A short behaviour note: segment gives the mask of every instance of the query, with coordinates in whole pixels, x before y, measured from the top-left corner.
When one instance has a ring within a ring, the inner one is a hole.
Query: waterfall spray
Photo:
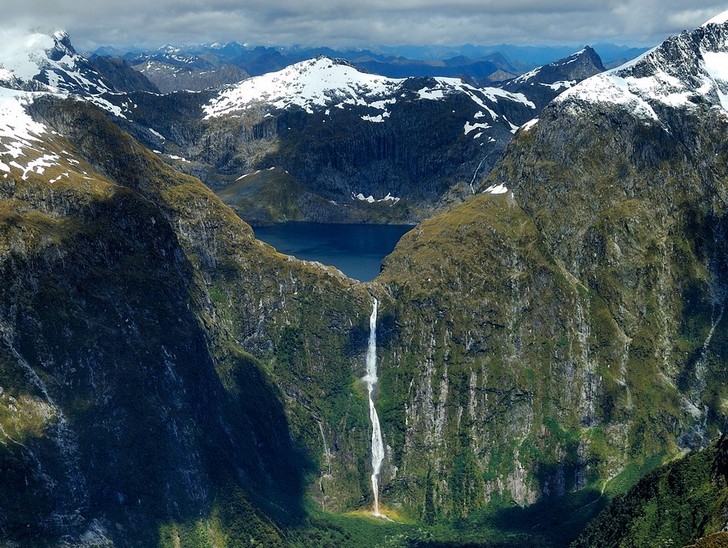
[[[372,470],[371,481],[374,503],[373,511],[375,516],[381,516],[379,509],[379,478],[382,462],[384,458],[384,450],[380,425],[377,412],[373,400],[373,392],[378,381],[377,372],[376,339],[376,327],[378,303],[377,299],[373,297],[373,309],[370,318],[370,332],[366,358],[366,374],[363,379],[367,385],[368,393],[369,409],[370,419],[372,426],[372,438],[371,442],[372,458],[371,456]]]

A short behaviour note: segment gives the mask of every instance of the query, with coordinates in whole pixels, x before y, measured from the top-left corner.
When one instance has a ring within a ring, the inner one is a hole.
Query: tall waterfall
[[[379,507],[379,478],[382,462],[384,458],[384,450],[380,425],[377,412],[373,400],[373,392],[378,381],[377,370],[376,341],[376,327],[378,303],[377,299],[373,297],[373,309],[370,318],[370,332],[367,352],[366,357],[366,375],[363,379],[366,383],[368,391],[369,409],[370,419],[372,426],[372,438],[371,442],[372,452],[372,469],[371,482],[374,501],[374,516],[380,516]]]

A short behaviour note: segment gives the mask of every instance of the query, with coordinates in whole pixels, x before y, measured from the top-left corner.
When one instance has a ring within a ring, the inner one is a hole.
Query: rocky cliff
[[[25,120],[32,131],[4,176],[2,188],[2,393],[0,397],[1,455],[3,474],[0,525],[4,539],[25,544],[46,543],[145,545],[198,535],[234,543],[246,537],[270,546],[283,543],[282,527],[294,525],[301,517],[308,476],[317,469],[322,433],[349,416],[348,426],[327,437],[349,454],[362,454],[366,433],[364,403],[352,400],[351,381],[360,342],[350,331],[355,321],[365,325],[367,294],[334,270],[290,260],[253,239],[251,231],[201,183],[172,170],[105,119],[97,109],[82,102],[37,97],[31,108],[41,124]],[[350,457],[334,468],[339,476],[357,475],[357,459]],[[326,311],[316,322],[303,320],[316,305]],[[54,155],[53,167],[36,168],[37,159]]]
[[[392,333],[383,370],[383,429],[390,446],[390,488],[411,501],[426,511],[426,501],[436,501],[435,512],[467,513],[471,507],[502,496],[523,503],[590,485],[601,489],[652,456],[700,447],[725,428],[725,370],[727,336],[724,320],[726,289],[726,156],[722,138],[727,120],[722,101],[724,82],[715,64],[724,54],[726,25],[713,23],[671,39],[629,67],[587,79],[547,107],[538,120],[520,129],[501,162],[479,188],[486,193],[422,223],[399,243],[379,279],[392,295]]]
[[[132,545],[221,544],[306,545],[319,510],[340,512],[371,507],[370,433],[363,375],[372,293],[380,302],[377,330],[379,385],[375,394],[385,449],[380,498],[384,511],[421,524],[463,523],[487,507],[548,501],[579,490],[598,494],[616,492],[661,461],[685,449],[703,447],[726,426],[728,336],[724,315],[728,261],[725,210],[728,175],[723,66],[728,25],[724,18],[672,39],[631,65],[577,84],[518,132],[494,170],[485,180],[471,179],[476,195],[421,223],[402,239],[377,280],[364,286],[332,269],[283,256],[253,238],[252,231],[199,180],[172,168],[123,129],[128,128],[142,141],[216,139],[235,148],[245,132],[261,141],[280,132],[328,131],[315,101],[333,99],[323,92],[274,117],[239,100],[246,94],[184,96],[172,121],[153,105],[172,105],[156,94],[101,94],[118,125],[90,102],[5,88],[0,94],[0,449],[0,530],[3,542],[45,545]],[[368,90],[356,86],[336,97],[330,113],[368,124],[374,136],[383,119],[397,120],[398,102],[358,103],[375,85],[418,97],[405,108],[436,109],[460,100],[507,131],[510,115],[489,112],[482,90],[450,94],[451,81],[393,81],[372,79]],[[210,116],[205,127],[193,122],[204,106],[236,111],[236,117]],[[463,124],[438,111],[443,126],[476,142]],[[261,152],[253,148],[219,160],[223,170]],[[343,139],[330,162],[357,158]],[[435,528],[389,539],[401,544],[428,536]],[[381,148],[405,151],[395,139],[381,138]],[[267,153],[285,157],[286,150],[271,139]],[[350,538],[344,528],[330,527],[334,539]]]

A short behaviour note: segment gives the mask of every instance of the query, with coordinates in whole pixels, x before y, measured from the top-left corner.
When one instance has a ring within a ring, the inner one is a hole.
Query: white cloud
[[[727,7],[709,0],[694,0],[687,9],[683,0],[606,0],[591,2],[580,0],[357,0],[312,0],[304,3],[299,0],[207,0],[203,2],[196,0],[62,0],[50,3],[45,0],[25,0],[3,14],[3,28],[67,28],[74,43],[82,50],[102,45],[154,47],[167,43],[192,43],[235,40],[254,44],[356,46],[411,44],[515,43],[528,44],[583,44],[609,41],[626,44],[649,45],[658,43],[670,34],[699,25]]]

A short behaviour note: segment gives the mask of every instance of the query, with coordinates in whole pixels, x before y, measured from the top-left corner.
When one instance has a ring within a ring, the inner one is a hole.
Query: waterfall
[[[363,379],[367,386],[368,391],[369,409],[370,420],[372,425],[372,437],[371,441],[372,455],[371,459],[372,467],[371,483],[374,501],[374,516],[381,516],[379,509],[379,478],[382,462],[384,458],[384,450],[380,425],[377,412],[373,400],[373,392],[378,381],[377,372],[376,339],[376,327],[378,303],[377,299],[373,297],[373,307],[370,319],[370,332],[366,358],[366,375]]]

